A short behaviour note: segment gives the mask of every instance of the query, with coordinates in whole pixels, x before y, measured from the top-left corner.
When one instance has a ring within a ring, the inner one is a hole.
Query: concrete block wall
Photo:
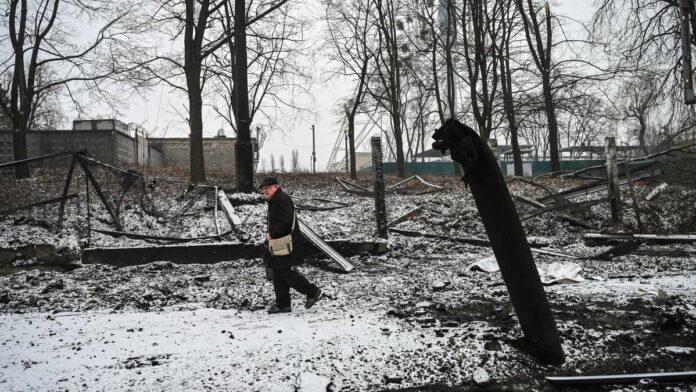
[[[231,138],[204,138],[203,142],[204,156],[204,160],[206,169],[234,171],[235,165],[235,150],[234,152],[235,139]],[[149,140],[151,145],[162,152],[162,166],[183,167],[188,168],[190,165],[190,140],[187,138],[152,138]]]
[[[100,161],[113,164],[135,164],[143,166],[171,166],[188,168],[190,164],[189,138],[147,138],[141,135],[133,137],[114,130],[92,130],[64,130],[33,132],[27,133],[28,156],[32,157],[70,150],[86,150],[91,156]],[[235,155],[234,150],[235,138],[205,138],[204,142],[204,161],[207,169],[234,171],[234,163]],[[0,163],[14,161],[12,131],[0,131]],[[49,164],[68,165],[71,159],[67,158]]]

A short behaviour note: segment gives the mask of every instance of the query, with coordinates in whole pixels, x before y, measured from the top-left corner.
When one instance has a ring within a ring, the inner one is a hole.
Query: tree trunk
[[[392,84],[392,92],[391,101],[393,127],[394,133],[396,152],[396,160],[397,176],[401,178],[405,176],[405,165],[403,149],[403,138],[401,126],[401,110],[400,95],[401,91],[400,76],[400,70],[398,56],[398,50],[395,33],[394,35],[393,33],[391,42],[392,48],[392,56],[391,60],[392,64],[392,70],[391,74]]]
[[[192,183],[202,183],[206,181],[205,167],[204,162],[203,137],[202,108],[202,96],[200,86],[200,73],[193,72],[190,76],[187,72],[187,76],[189,107],[190,148],[190,179]]]
[[[513,97],[512,92],[512,76],[509,64],[509,48],[508,43],[505,43],[505,56],[500,56],[500,77],[504,103],[505,114],[508,121],[513,155],[514,176],[524,176],[523,165],[519,144],[518,135],[518,129],[515,114]]]
[[[14,129],[13,136],[13,146],[14,160],[22,160],[28,158],[27,149],[27,137],[26,128],[24,129]],[[28,163],[24,163],[15,166],[15,178],[20,179],[29,178],[31,174],[30,172]]]
[[[445,120],[444,112],[442,106],[442,101],[440,95],[439,83],[438,70],[438,64],[436,60],[437,48],[437,39],[433,39],[431,69],[433,76],[433,85],[435,92],[435,97],[437,105],[437,109],[439,118],[441,124],[444,124]]]
[[[201,74],[202,62],[200,55],[200,47],[202,40],[202,35],[205,29],[197,30],[195,24],[195,8],[193,0],[186,0],[186,22],[184,36],[184,64],[187,88],[189,108],[190,150],[190,181],[193,183],[201,183],[206,181],[203,148],[202,97],[202,91],[200,78]],[[201,4],[201,13],[206,11]]]
[[[235,24],[235,63],[236,67],[235,80],[237,111],[236,110],[237,132],[237,137],[235,145],[235,156],[236,182],[237,191],[241,192],[250,193],[254,191],[253,154],[253,150],[251,141],[249,111],[248,94],[247,69],[246,26],[246,9],[244,0],[235,0],[235,12],[234,16]]]
[[[355,142],[354,134],[355,126],[354,121],[355,121],[354,117],[348,112],[348,140],[349,144],[350,164],[350,176],[353,180],[357,179],[356,163]]]
[[[551,171],[554,172],[561,171],[559,155],[558,134],[558,127],[551,87],[550,77],[547,73],[543,73],[543,86],[545,109],[547,117],[549,149],[550,155]]]
[[[643,153],[647,155],[648,153],[647,149],[645,145],[645,136],[647,127],[646,124],[644,116],[642,114],[638,116],[639,124],[640,125],[638,137],[639,146],[640,146]]]

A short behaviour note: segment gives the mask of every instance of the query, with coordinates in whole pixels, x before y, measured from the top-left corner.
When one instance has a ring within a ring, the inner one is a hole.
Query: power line
[[[307,146],[288,144],[279,142],[271,140],[267,141],[273,143],[289,147],[306,148],[312,148],[312,145]],[[334,144],[332,143],[327,143],[329,144],[317,145],[315,146],[317,147],[323,147],[328,146]]]

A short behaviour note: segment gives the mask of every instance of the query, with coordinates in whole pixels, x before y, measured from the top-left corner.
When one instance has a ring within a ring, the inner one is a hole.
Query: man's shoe
[[[289,307],[279,307],[275,305],[274,305],[267,309],[267,313],[270,314],[285,313],[289,313],[291,312],[291,308]]]
[[[305,308],[308,309],[312,307],[321,297],[322,293],[321,289],[318,289],[316,294],[313,296],[308,296],[305,303]]]

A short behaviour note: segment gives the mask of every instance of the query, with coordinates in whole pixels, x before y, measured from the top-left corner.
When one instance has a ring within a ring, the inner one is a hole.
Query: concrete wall
[[[139,134],[134,137],[127,135],[115,130],[93,130],[70,130],[31,132],[27,134],[28,156],[32,157],[73,150],[86,150],[91,156],[100,161],[113,164],[135,164],[143,166],[162,166],[189,167],[189,148],[190,142],[188,138],[155,138],[149,139]],[[235,138],[204,138],[204,157],[206,169],[234,171],[234,150]],[[14,161],[12,131],[0,131],[0,163]],[[67,157],[51,164],[68,164],[71,160]]]
[[[146,138],[139,136],[137,140],[120,132],[112,130],[63,130],[59,131],[51,131],[31,132],[27,134],[28,156],[31,157],[72,150],[85,150],[95,159],[106,163],[119,164],[125,163],[130,164],[147,165],[149,160],[155,163],[161,163],[161,153],[157,150],[151,160],[150,155],[153,150],[149,145]],[[12,131],[0,131],[0,162],[14,161],[14,156],[12,148]],[[65,159],[66,165],[71,160]]]
[[[234,150],[235,138],[203,138],[204,160],[206,169],[234,171],[235,165],[235,152]],[[187,168],[190,166],[190,140],[187,138],[150,138],[149,141],[152,146],[162,152],[162,166],[184,167]]]

